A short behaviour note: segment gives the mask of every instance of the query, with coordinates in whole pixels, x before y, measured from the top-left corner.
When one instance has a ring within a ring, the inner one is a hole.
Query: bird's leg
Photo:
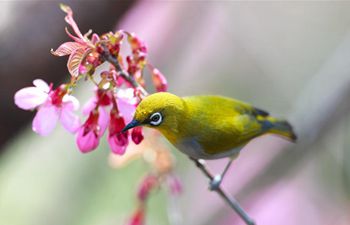
[[[211,190],[217,190],[219,187],[225,175],[232,164],[233,160],[237,158],[239,154],[239,152],[236,153],[230,156],[229,160],[224,169],[222,173],[220,174],[215,175],[213,179],[210,181],[209,188]]]
[[[226,193],[223,190],[219,185],[218,188],[214,190],[213,191],[217,192],[222,198],[234,211],[238,213],[238,214],[244,221],[247,225],[255,225],[255,223],[244,210],[240,205],[235,198],[231,196],[231,197]],[[211,180],[215,179],[214,178],[213,176],[207,168],[206,168],[204,160],[197,159],[190,157],[190,159],[194,161],[196,165],[205,175],[207,177]],[[232,164],[232,160],[236,157],[233,157],[231,161]]]
[[[220,174],[215,175],[213,179],[210,181],[209,188],[211,190],[217,190],[219,187],[225,175],[230,167],[232,163],[235,158],[236,157],[230,157],[230,158],[224,169],[222,173]]]

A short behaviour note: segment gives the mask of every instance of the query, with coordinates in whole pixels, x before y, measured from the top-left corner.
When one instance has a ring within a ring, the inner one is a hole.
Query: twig
[[[125,71],[124,71],[120,65],[119,61],[115,57],[110,54],[108,49],[105,45],[101,44],[104,50],[102,54],[101,53],[102,58],[112,64],[120,75],[126,80],[134,87],[139,89],[141,91],[142,95],[147,96],[148,94],[146,90],[129,74]],[[247,225],[255,225],[255,223],[248,215],[239,204],[236,199],[232,197],[230,198],[228,194],[223,191],[221,187],[218,187],[218,188],[214,190],[219,194],[224,201],[238,214]],[[210,180],[211,182],[214,178],[213,175],[207,170],[203,162],[200,162],[202,161],[191,158],[190,159],[194,161],[196,165]]]
[[[148,94],[146,90],[135,80],[132,76],[122,69],[118,60],[118,59],[110,54],[108,48],[103,44],[101,44],[102,47],[104,51],[103,51],[101,55],[103,59],[107,61],[113,65],[118,72],[120,76],[121,76],[127,81],[134,87],[141,91],[141,92],[143,96],[147,96]]]
[[[244,210],[240,205],[237,200],[233,197],[229,197],[229,195],[223,191],[221,187],[220,186],[216,189],[214,189],[226,202],[242,219],[247,225],[255,225],[255,223]],[[202,160],[198,160],[190,157],[190,159],[194,161],[196,165],[209,179],[211,182],[214,178],[214,177],[205,166],[204,162]]]

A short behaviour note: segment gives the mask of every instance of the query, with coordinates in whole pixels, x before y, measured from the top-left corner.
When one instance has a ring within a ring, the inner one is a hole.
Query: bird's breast
[[[182,140],[175,143],[174,144],[175,147],[182,152],[187,155],[193,158],[198,159],[203,159],[210,160],[222,158],[230,156],[239,153],[239,152],[242,148],[242,146],[235,148],[231,149],[227,151],[216,154],[210,154],[206,153],[204,148],[202,146],[196,139],[197,138],[187,138]]]

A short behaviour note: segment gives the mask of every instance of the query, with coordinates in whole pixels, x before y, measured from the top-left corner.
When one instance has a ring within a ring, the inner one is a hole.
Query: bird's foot
[[[210,182],[209,184],[209,188],[211,191],[215,191],[219,189],[217,188],[219,188],[222,181],[222,177],[221,174],[217,174]]]

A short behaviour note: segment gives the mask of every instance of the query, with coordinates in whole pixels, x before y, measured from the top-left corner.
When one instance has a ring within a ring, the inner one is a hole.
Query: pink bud
[[[108,142],[112,152],[120,155],[124,154],[127,146],[128,144],[128,133],[127,131],[122,133],[122,129],[125,127],[125,123],[124,118],[120,116],[118,112],[114,109],[112,109],[110,115],[110,121],[108,138]]]
[[[137,37],[134,33],[132,33],[128,35],[128,41],[130,45],[133,52],[138,51],[142,52],[147,53],[147,48],[144,42]]]
[[[78,70],[79,74],[86,74],[88,71],[87,67],[85,65],[81,64],[80,63]]]
[[[96,93],[97,95],[98,100],[98,104],[102,106],[107,106],[111,104],[111,97],[112,97],[109,91],[103,90],[102,89],[98,89]]]
[[[152,80],[155,87],[158,93],[159,92],[163,92],[167,91],[168,86],[167,83],[166,78],[164,76],[158,69],[154,68],[152,71]]]
[[[132,129],[131,137],[133,142],[136,144],[140,144],[144,138],[142,132],[142,127],[136,127]]]
[[[130,225],[144,225],[145,213],[144,209],[143,208],[139,208],[132,216],[129,223],[127,224]]]
[[[99,143],[99,137],[100,139],[99,133],[99,129],[98,122],[99,114],[96,112],[91,112],[89,116],[89,117],[84,124],[79,130],[77,133],[76,140],[77,145],[81,152],[86,153],[96,149]]]
[[[100,41],[100,40],[99,36],[95,33],[93,33],[91,38],[91,42],[95,45],[96,43]]]
[[[151,191],[158,185],[158,181],[157,177],[153,176],[154,175],[150,175],[145,177],[140,186],[138,192],[138,197],[140,201],[145,201],[148,196],[150,192]]]

